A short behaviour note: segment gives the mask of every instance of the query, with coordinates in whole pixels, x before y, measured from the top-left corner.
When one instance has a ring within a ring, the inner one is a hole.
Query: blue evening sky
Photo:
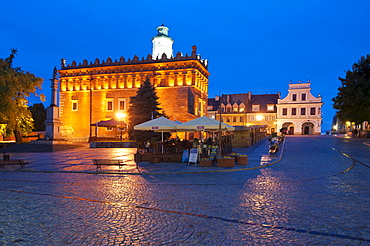
[[[54,66],[60,67],[60,59],[65,58],[69,64],[73,59],[78,63],[86,59],[92,62],[95,58],[106,59],[109,55],[113,60],[121,56],[132,59],[134,55],[145,57],[152,52],[151,38],[156,35],[156,28],[163,23],[170,28],[169,34],[174,40],[174,52],[191,53],[191,46],[196,45],[201,56],[209,61],[209,98],[221,94],[251,92],[255,94],[275,93],[279,92],[286,97],[289,81],[297,82],[310,80],[314,97],[321,93],[324,102],[323,113],[324,120],[323,131],[329,130],[334,111],[332,107],[331,98],[335,97],[340,83],[337,77],[344,77],[346,71],[362,56],[370,53],[370,20],[369,16],[370,0],[351,1],[347,0],[242,0],[220,1],[200,0],[196,1],[142,0],[129,1],[115,0],[98,1],[94,0],[34,1],[18,0],[20,1],[2,1],[0,9],[0,57],[7,57],[11,48],[17,48],[19,52],[14,64],[44,79],[43,92],[47,97],[46,107],[50,104],[50,80]],[[33,98],[31,102],[39,102]]]

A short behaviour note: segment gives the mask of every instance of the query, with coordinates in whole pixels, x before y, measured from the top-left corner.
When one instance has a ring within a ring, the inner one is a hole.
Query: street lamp
[[[126,116],[126,114],[124,113],[119,112],[115,114],[117,115],[116,116],[120,122],[120,141],[122,141],[122,134],[123,122],[123,118],[127,117]]]

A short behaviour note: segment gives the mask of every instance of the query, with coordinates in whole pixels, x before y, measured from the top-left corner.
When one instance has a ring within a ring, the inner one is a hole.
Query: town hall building
[[[135,96],[138,90],[147,77],[155,88],[159,98],[160,108],[173,120],[184,122],[206,115],[206,110],[208,95],[208,79],[209,75],[207,60],[202,59],[197,53],[197,47],[193,46],[190,54],[183,55],[179,52],[173,55],[173,39],[168,35],[169,28],[163,25],[157,27],[158,34],[152,38],[153,51],[145,59],[134,56],[132,60],[121,57],[115,60],[109,57],[105,60],[96,59],[90,62],[85,59],[80,64],[73,61],[68,64],[62,59],[61,67],[58,71],[59,75],[58,81],[53,81],[54,85],[59,82],[59,119],[53,119],[54,122],[58,121],[58,136],[68,140],[85,142],[97,135],[115,137],[118,133],[109,127],[93,127],[98,122],[113,119],[127,123],[129,115],[127,113],[131,97]],[[124,116],[123,120],[118,118],[117,113]],[[55,138],[57,130],[53,130],[54,136]],[[53,126],[49,123],[49,128]]]

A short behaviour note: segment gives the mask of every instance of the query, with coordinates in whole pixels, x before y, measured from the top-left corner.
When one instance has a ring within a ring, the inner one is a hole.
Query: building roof
[[[218,111],[218,110],[220,106],[220,102],[224,105],[230,104],[233,105],[236,103],[238,105],[242,104],[246,105],[247,112],[252,112],[252,105],[260,105],[260,109],[258,112],[262,113],[267,112],[267,106],[268,104],[272,104],[276,105],[277,103],[277,99],[279,98],[279,94],[270,94],[254,95],[253,96],[251,92],[247,93],[233,94],[224,94],[217,99],[217,97],[215,98],[209,98],[208,101],[208,106],[212,106],[212,109],[208,111]],[[274,106],[274,112],[276,112],[276,106]]]
[[[267,111],[267,105],[270,104],[274,104],[274,112],[276,112],[276,107],[277,101],[279,97],[279,94],[263,94],[261,95],[252,95],[251,98],[250,102],[247,106],[247,112],[254,112],[256,111],[252,111],[252,105],[260,105],[258,113],[266,113]]]

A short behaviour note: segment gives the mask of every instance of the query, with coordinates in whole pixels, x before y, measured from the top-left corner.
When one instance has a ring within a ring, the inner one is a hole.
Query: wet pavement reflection
[[[103,153],[113,159],[121,158],[133,163],[130,150],[106,149],[80,151],[76,150],[61,152],[63,157],[53,158],[43,154],[23,157],[33,160],[28,168],[60,170],[89,170],[93,172],[62,173],[0,171],[0,245],[370,245],[369,209],[370,198],[370,169],[338,152],[343,152],[364,163],[370,164],[369,147],[356,140],[345,142],[341,139],[328,136],[287,137],[282,160],[272,165],[261,167],[262,153],[267,150],[264,142],[252,149],[243,150],[251,156],[250,163],[253,168],[231,172],[207,172],[189,173],[169,172],[161,174],[96,174],[91,161]],[[181,165],[174,165],[169,168],[180,169]],[[199,168],[185,166],[186,170]],[[153,170],[148,163],[147,170]]]

